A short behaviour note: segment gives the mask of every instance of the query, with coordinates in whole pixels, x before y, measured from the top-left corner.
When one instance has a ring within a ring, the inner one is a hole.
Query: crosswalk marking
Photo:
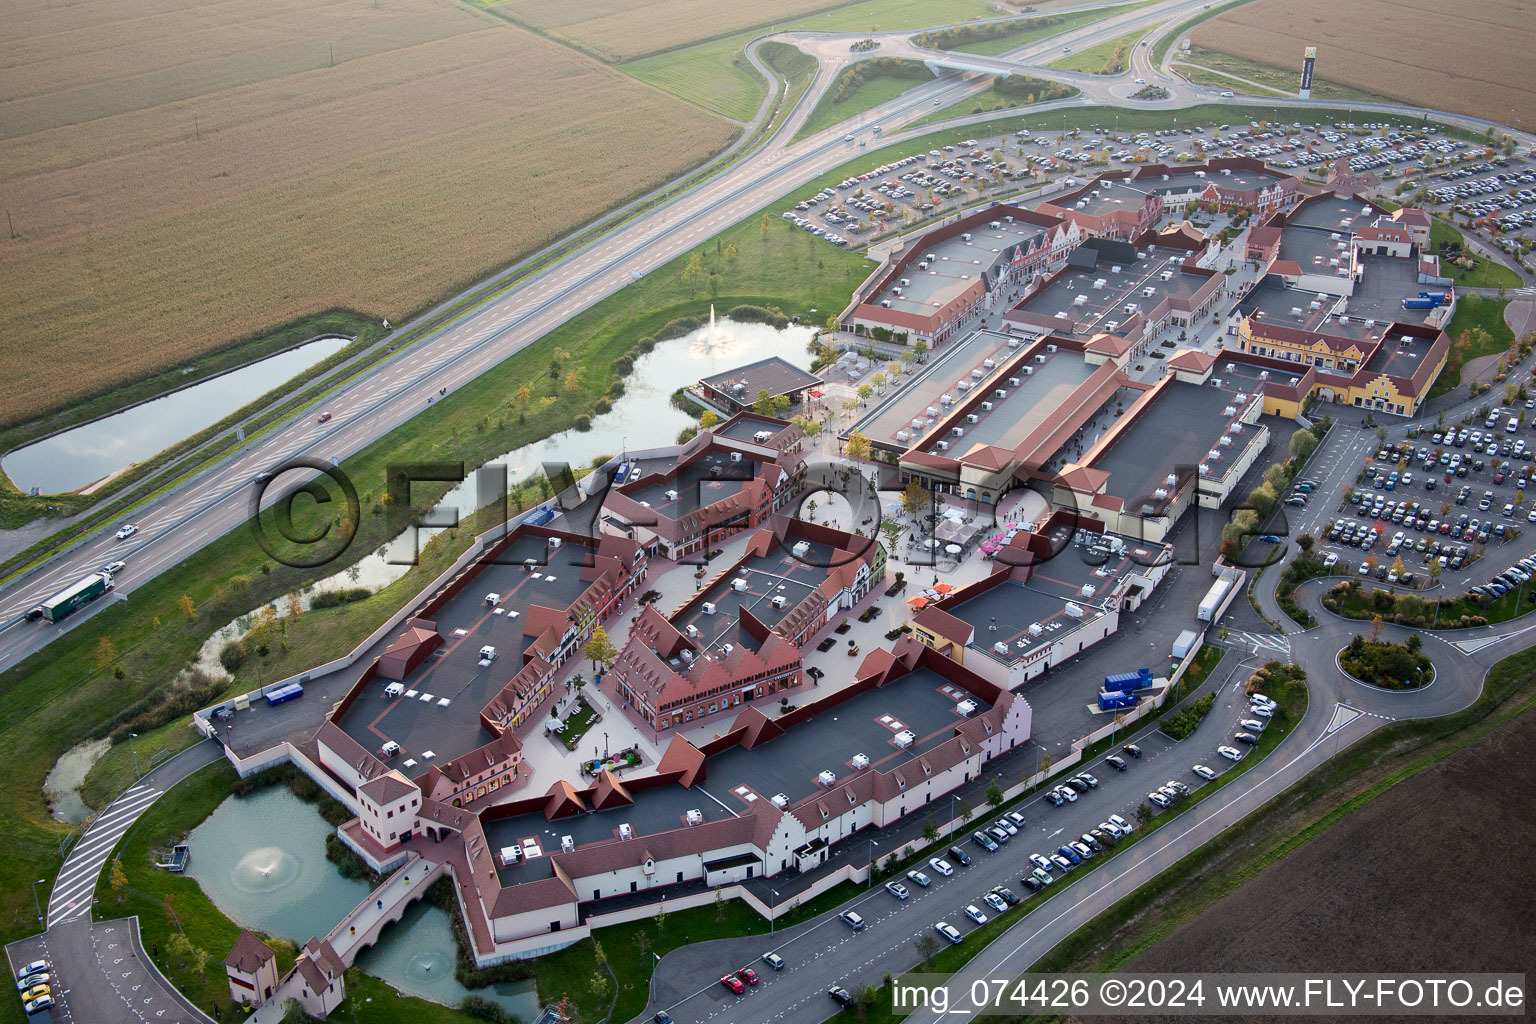
[[[89,912],[97,879],[117,843],[136,821],[161,795],[161,791],[153,786],[140,783],[124,792],[99,815],[69,854],[57,877],[48,902],[47,920],[49,928]]]

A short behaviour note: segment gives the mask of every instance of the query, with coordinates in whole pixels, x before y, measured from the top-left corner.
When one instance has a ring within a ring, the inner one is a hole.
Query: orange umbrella
[[[946,583],[938,583],[933,588],[938,594],[948,594],[954,590],[953,585]]]
[[[920,609],[926,606],[928,599],[921,596],[916,596],[911,598],[907,602],[909,605]]]

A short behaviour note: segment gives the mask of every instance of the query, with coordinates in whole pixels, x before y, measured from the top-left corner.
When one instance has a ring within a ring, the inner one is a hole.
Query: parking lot
[[[1536,399],[1527,399],[1510,406],[1490,405],[1488,415],[1396,444],[1383,444],[1371,451],[1360,467],[1359,482],[1350,486],[1348,473],[1338,494],[1323,494],[1309,481],[1301,480],[1284,500],[1294,511],[1323,502],[1336,506],[1331,518],[1318,525],[1321,556],[1338,571],[1419,587],[1429,583],[1433,561],[1451,594],[1489,586],[1488,596],[1496,598],[1512,588],[1508,579],[1493,581],[1513,563],[1515,584],[1528,573],[1517,561],[1536,552],[1536,468],[1531,461],[1536,442],[1530,435],[1536,415]]]

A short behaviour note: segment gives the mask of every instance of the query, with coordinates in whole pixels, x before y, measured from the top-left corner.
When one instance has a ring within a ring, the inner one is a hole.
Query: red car
[[[736,976],[749,985],[754,986],[759,983],[759,979],[754,970],[749,967],[743,967],[736,972]]]
[[[722,984],[735,994],[739,995],[744,993],[746,985],[734,975],[729,974],[722,976],[720,980]]]
[[[331,420],[332,416],[328,411],[320,415],[318,419],[318,423],[323,424]]]

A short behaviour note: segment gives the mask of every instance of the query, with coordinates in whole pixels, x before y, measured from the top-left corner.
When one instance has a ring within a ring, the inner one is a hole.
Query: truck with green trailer
[[[29,618],[45,618],[51,622],[58,622],[91,601],[114,589],[115,584],[111,575],[104,572],[98,572],[87,576],[56,594],[35,608]]]

